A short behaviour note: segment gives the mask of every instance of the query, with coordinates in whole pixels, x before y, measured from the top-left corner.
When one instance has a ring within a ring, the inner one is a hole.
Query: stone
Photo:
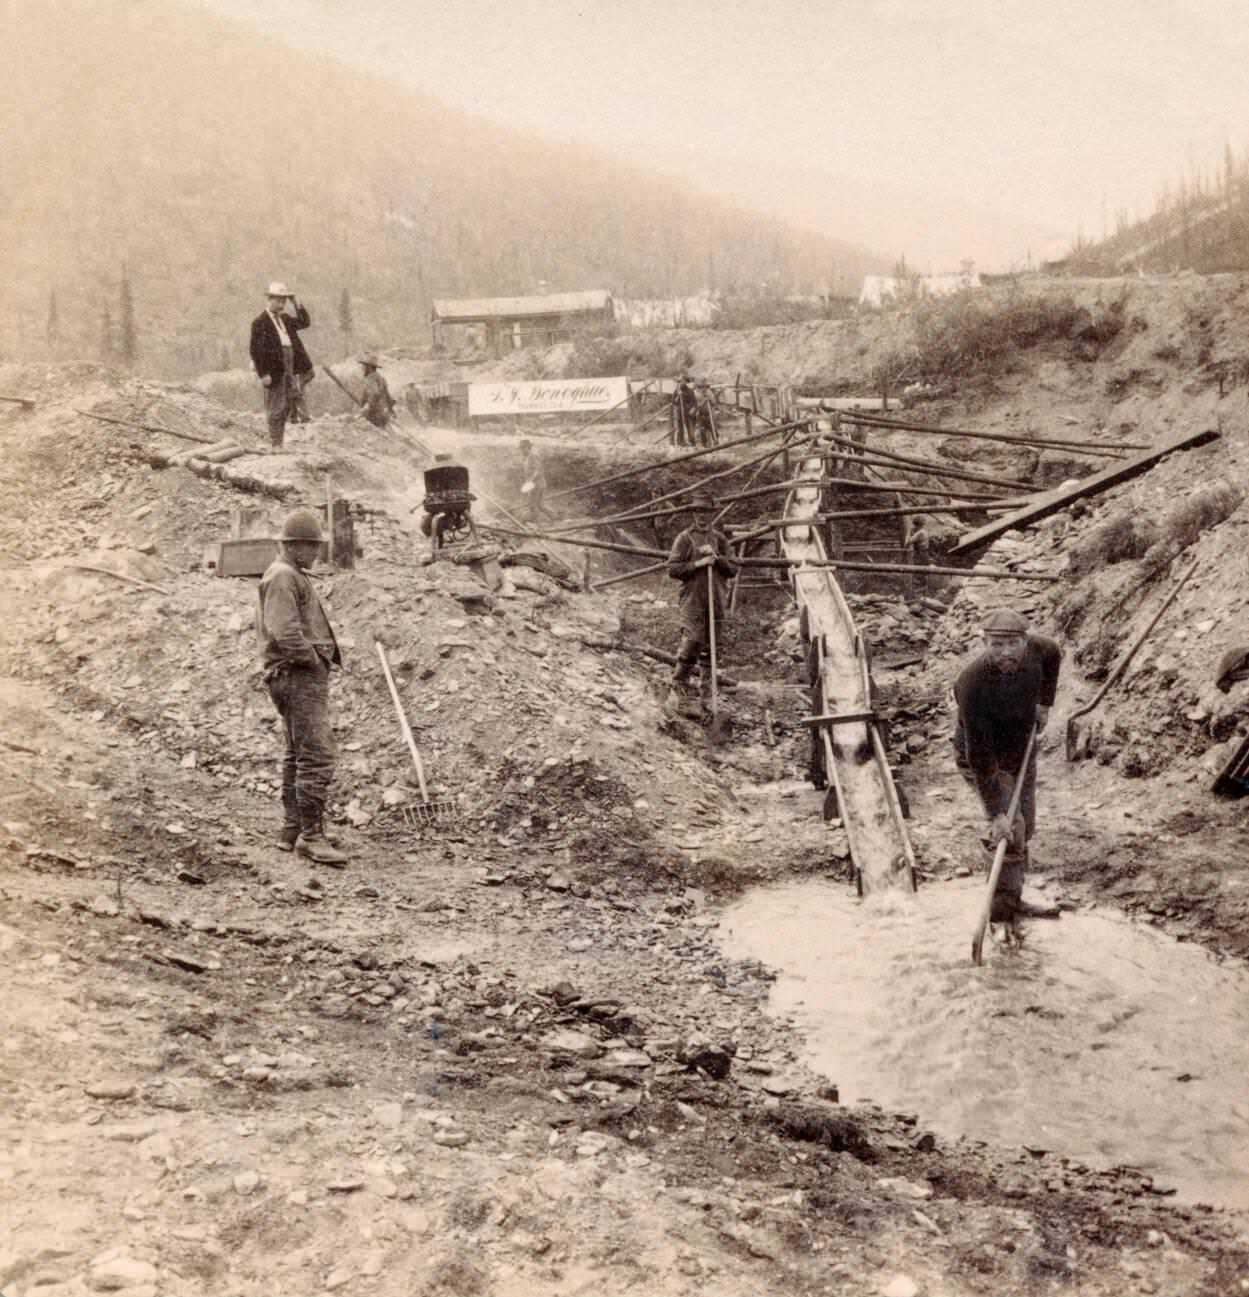
[[[568,1028],[561,1028],[546,1034],[541,1041],[542,1046],[548,1053],[569,1054],[581,1058],[596,1058],[602,1055],[604,1051],[603,1047],[597,1039],[587,1033]]]
[[[357,1192],[364,1187],[365,1181],[362,1177],[354,1176],[344,1176],[328,1183],[326,1187],[329,1192],[343,1194]]]
[[[334,1291],[350,1282],[355,1273],[347,1267],[338,1267],[330,1273],[325,1282],[325,1288],[330,1291]]]
[[[296,1189],[287,1195],[286,1201],[289,1205],[301,1207],[307,1205],[308,1199],[308,1194],[306,1190],[302,1189]]]
[[[373,1118],[376,1123],[386,1129],[396,1129],[402,1124],[403,1116],[403,1105],[396,1101],[377,1104],[373,1110]]]
[[[87,1282],[94,1291],[104,1292],[121,1291],[145,1284],[154,1284],[158,1275],[156,1267],[147,1262],[128,1257],[124,1255],[93,1264]]]
[[[133,1083],[117,1080],[102,1080],[89,1083],[84,1088],[85,1093],[92,1098],[111,1100],[122,1100],[130,1098],[134,1095],[136,1087]]]
[[[464,1131],[453,1129],[435,1130],[432,1136],[433,1143],[447,1147],[462,1147],[469,1142],[469,1135]]]
[[[90,903],[90,909],[92,913],[100,917],[117,917],[121,912],[121,908],[115,898],[102,894],[97,894]]]
[[[254,1170],[249,1170],[235,1175],[233,1182],[234,1190],[241,1196],[247,1196],[254,1192],[261,1184],[261,1176]]]
[[[898,1274],[880,1288],[880,1297],[918,1297],[920,1289],[917,1283],[911,1278],[904,1274]]]
[[[635,1049],[628,1048],[611,1050],[606,1056],[604,1061],[610,1065],[633,1068],[644,1068],[652,1065],[652,1060],[645,1052]]]
[[[901,1197],[918,1201],[926,1200],[933,1197],[933,1190],[931,1186],[910,1181],[903,1177],[884,1177],[877,1180],[878,1186],[886,1189]]]

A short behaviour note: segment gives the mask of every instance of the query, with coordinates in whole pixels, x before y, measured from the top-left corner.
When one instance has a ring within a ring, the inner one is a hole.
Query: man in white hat
[[[265,409],[272,448],[280,449],[283,444],[286,421],[293,413],[300,422],[307,417],[301,414],[303,386],[315,371],[298,333],[311,324],[308,311],[283,282],[275,281],[268,286],[266,309],[252,321],[249,351],[253,366],[264,390]]]
[[[1031,630],[1026,619],[1014,610],[1003,608],[991,611],[982,622],[985,650],[959,674],[953,690],[958,703],[958,722],[953,740],[958,768],[979,795],[989,826],[989,848],[1006,838],[1008,844],[992,903],[991,922],[1008,924],[1015,931],[1018,917],[1058,917],[1055,907],[1034,905],[1021,899],[1028,858],[1028,847],[1036,822],[1036,749],[1024,769],[1023,759],[1034,724],[1038,735],[1044,730],[1056,694],[1062,653],[1056,641]],[[1017,780],[1023,781],[1018,811],[1012,823],[1007,814]]]

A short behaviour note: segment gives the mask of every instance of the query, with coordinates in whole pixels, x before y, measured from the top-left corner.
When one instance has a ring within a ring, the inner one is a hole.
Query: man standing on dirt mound
[[[978,793],[989,821],[988,847],[992,850],[1003,839],[1009,841],[991,908],[990,921],[1014,926],[1019,917],[1058,917],[1058,908],[1034,905],[1021,899],[1028,859],[1028,842],[1034,834],[1036,813],[1036,751],[1034,747],[1026,769],[1020,769],[1034,723],[1039,736],[1044,729],[1055,697],[1061,662],[1061,649],[1053,639],[1030,631],[1026,618],[1011,609],[991,611],[982,624],[985,650],[960,673],[954,687],[959,716],[953,741],[958,769]],[[1007,817],[1017,779],[1023,780],[1018,812],[1013,824]]]
[[[310,326],[310,314],[284,283],[275,281],[268,286],[266,309],[252,321],[249,350],[252,364],[264,390],[265,409],[272,449],[282,449],[287,419],[302,409],[302,388],[314,371],[298,332]],[[294,314],[286,312],[288,302],[294,307]]]
[[[710,610],[713,595],[717,648],[727,612],[726,581],[736,575],[739,566],[728,557],[728,538],[713,526],[713,516],[718,506],[708,492],[697,492],[692,499],[695,520],[674,539],[667,562],[668,576],[683,582],[679,600],[682,622],[682,633],[668,701],[675,710],[690,711],[689,682],[695,665],[700,663],[700,687],[704,706],[709,702],[711,687],[710,638]]]
[[[325,837],[324,818],[327,795],[334,773],[336,755],[329,717],[329,674],[332,666],[341,666],[340,648],[315,588],[306,572],[317,559],[322,541],[317,515],[303,509],[292,512],[283,523],[280,556],[266,569],[258,588],[257,630],[265,680],[273,703],[284,723],[285,747],[282,771],[283,826],[279,838],[279,849],[292,850],[318,863],[342,867],[349,858]]]

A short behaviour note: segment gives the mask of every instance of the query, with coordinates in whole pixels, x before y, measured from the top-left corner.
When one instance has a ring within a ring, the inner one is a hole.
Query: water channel
[[[792,1018],[805,1038],[807,1064],[839,1085],[842,1103],[868,1099],[891,1109],[916,1112],[924,1125],[948,1137],[966,1135],[1002,1145],[1042,1147],[1099,1168],[1125,1164],[1142,1168],[1187,1200],[1249,1208],[1249,970],[1105,910],[1067,913],[1059,921],[1031,921],[1021,952],[987,942],[984,967],[970,963],[971,934],[983,890],[976,880],[931,884],[914,897],[893,894],[860,903],[844,886],[809,879],[751,893],[727,911],[719,931],[727,955],[761,960],[779,973],[770,998],[773,1012]]]

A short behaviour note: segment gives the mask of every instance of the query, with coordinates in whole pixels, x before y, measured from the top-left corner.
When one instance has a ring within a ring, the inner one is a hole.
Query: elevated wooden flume
[[[793,564],[789,575],[800,615],[817,713],[808,719],[823,749],[825,774],[836,800],[857,875],[860,894],[915,887],[914,856],[873,703],[868,653],[832,568],[803,566],[828,561],[820,530],[821,486],[795,486],[786,499],[785,525],[778,530],[781,547]],[[816,481],[824,475],[824,462],[818,449],[800,462],[797,478]]]

